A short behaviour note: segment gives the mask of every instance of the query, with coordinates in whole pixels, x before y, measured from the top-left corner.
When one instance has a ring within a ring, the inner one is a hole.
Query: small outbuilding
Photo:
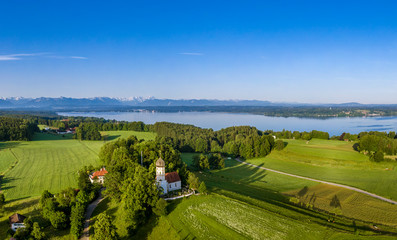
[[[15,213],[15,214],[9,217],[9,221],[11,229],[14,231],[15,231],[19,228],[24,228],[25,226],[23,222],[26,218],[25,216],[21,215],[22,214]]]

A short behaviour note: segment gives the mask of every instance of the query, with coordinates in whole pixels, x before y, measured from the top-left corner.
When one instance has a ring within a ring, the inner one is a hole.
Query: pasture
[[[355,234],[353,229],[347,230],[337,229],[333,229],[327,226],[322,226],[312,221],[303,220],[296,218],[288,218],[281,214],[275,213],[263,208],[259,207],[231,198],[215,194],[199,196],[193,196],[188,199],[178,200],[173,202],[169,205],[170,213],[165,217],[161,217],[150,231],[146,231],[148,239],[257,239],[392,239],[391,237],[383,236],[377,236],[369,234],[364,236]]]
[[[350,190],[337,187],[332,187],[325,184],[319,184],[314,182],[283,175],[256,168],[239,163],[234,160],[226,160],[226,168],[221,170],[198,173],[200,177],[213,192],[233,197],[234,194],[239,194],[238,199],[244,201],[250,201],[254,204],[260,203],[262,206],[264,202],[271,202],[284,205],[289,199],[292,196],[298,197],[302,202],[307,203],[312,199],[313,193],[315,198],[314,207],[322,210],[331,211],[330,204],[335,195],[341,203],[342,213],[346,217],[358,219],[362,221],[384,224],[390,226],[397,227],[397,206],[371,197],[364,194],[358,193]],[[245,199],[240,196],[247,196],[250,198]]]
[[[21,199],[38,196],[46,189],[52,192],[58,192],[67,187],[76,187],[77,184],[76,179],[78,170],[85,165],[91,165],[99,167],[99,164],[97,155],[104,141],[80,141],[72,139],[70,135],[59,135],[43,133],[35,134],[34,141],[26,142],[6,142],[0,143],[0,171],[5,173],[1,184],[1,188],[4,192],[7,200],[12,200]],[[138,138],[147,139],[152,139],[156,136],[152,133],[145,133],[129,131],[114,131],[101,133],[107,135],[109,142],[120,137],[127,137],[130,135],[137,135]]]
[[[289,173],[352,186],[395,200],[397,200],[397,182],[394,180],[397,179],[397,161],[377,163],[369,161],[369,158],[363,154],[354,151],[352,147],[353,143],[338,141],[313,139],[307,143],[302,140],[285,140],[288,144],[284,150],[280,151],[275,151],[263,158],[248,159],[247,162],[254,164]]]

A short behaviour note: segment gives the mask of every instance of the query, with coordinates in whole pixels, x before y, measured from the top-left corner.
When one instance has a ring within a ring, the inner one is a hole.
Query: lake
[[[397,117],[340,118],[319,119],[305,118],[298,118],[270,117],[261,115],[230,113],[196,112],[179,112],[175,113],[153,112],[142,111],[144,112],[60,112],[59,115],[66,116],[73,116],[94,117],[122,121],[141,121],[147,124],[152,124],[163,121],[177,123],[190,124],[204,128],[210,128],[217,130],[228,127],[245,125],[254,126],[260,130],[269,130],[280,131],[284,129],[294,131],[306,131],[317,130],[329,132],[332,135],[340,135],[344,132],[354,133],[355,134],[364,131],[397,131]]]

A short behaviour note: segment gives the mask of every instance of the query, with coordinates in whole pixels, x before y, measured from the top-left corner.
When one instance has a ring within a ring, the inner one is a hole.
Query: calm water
[[[344,132],[357,133],[364,131],[397,131],[397,117],[382,117],[360,118],[334,118],[323,120],[319,119],[297,118],[267,117],[267,116],[247,114],[223,113],[197,112],[160,113],[145,112],[66,112],[57,114],[67,116],[101,117],[102,118],[121,121],[141,121],[147,124],[151,124],[162,121],[178,123],[191,124],[204,128],[210,128],[217,130],[232,126],[248,125],[257,127],[260,130],[266,130],[270,129],[276,131],[280,131],[284,129],[294,131],[294,130],[303,131],[319,130],[328,132],[332,135],[339,135]]]

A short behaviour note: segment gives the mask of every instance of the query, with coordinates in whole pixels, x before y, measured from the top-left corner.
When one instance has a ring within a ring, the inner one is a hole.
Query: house
[[[16,213],[15,214],[9,217],[9,223],[12,230],[15,231],[19,228],[24,228],[25,226],[23,222],[26,218],[26,217],[20,214]]]
[[[102,168],[98,171],[95,172],[90,175],[89,174],[89,178],[91,182],[91,183],[95,183],[94,182],[103,184],[105,179],[105,176],[108,172],[104,167]]]
[[[156,183],[158,187],[162,189],[164,195],[171,191],[180,190],[181,188],[181,180],[177,172],[175,172],[165,173],[165,164],[164,160],[160,157],[156,162]]]

